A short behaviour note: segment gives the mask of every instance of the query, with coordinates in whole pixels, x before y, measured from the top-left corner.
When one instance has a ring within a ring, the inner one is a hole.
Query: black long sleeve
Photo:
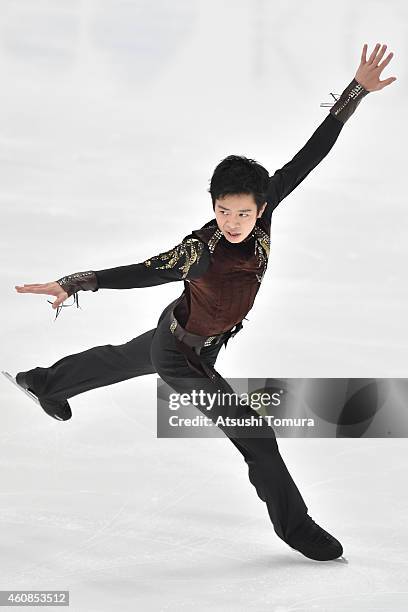
[[[267,198],[268,205],[265,211],[266,215],[271,215],[273,211],[283,199],[293,191],[320,162],[324,159],[331,149],[336,141],[342,129],[344,124],[339,120],[329,113],[303,147],[293,158],[281,168],[275,171],[274,175],[270,177]]]
[[[195,237],[188,235],[178,245],[167,251],[154,256],[140,263],[95,271],[98,283],[98,288],[123,289],[148,287],[175,281],[199,277],[206,272],[210,263],[210,255],[207,245]]]

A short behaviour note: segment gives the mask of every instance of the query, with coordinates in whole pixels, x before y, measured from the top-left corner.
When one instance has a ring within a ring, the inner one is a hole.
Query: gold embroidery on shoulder
[[[213,233],[208,242],[208,247],[211,253],[213,253],[216,246],[222,235],[222,233],[217,226],[217,230]],[[213,227],[212,225],[211,228]]]
[[[258,241],[261,245],[265,252],[266,257],[269,257],[270,251],[270,239],[267,233],[260,228],[259,226],[255,226],[255,234]]]
[[[204,243],[200,240],[196,238],[186,238],[178,245],[168,251],[152,257],[143,262],[145,266],[149,267],[153,264],[155,269],[169,269],[177,267],[182,273],[182,280],[186,277],[191,267],[194,263],[198,263],[203,252],[204,248]],[[163,265],[157,265],[159,262],[164,262]]]
[[[270,239],[267,233],[262,230],[259,226],[255,226],[255,235],[256,239],[255,250],[260,266],[262,269],[261,273],[256,275],[259,283],[261,283],[266,271],[269,256],[270,252]]]

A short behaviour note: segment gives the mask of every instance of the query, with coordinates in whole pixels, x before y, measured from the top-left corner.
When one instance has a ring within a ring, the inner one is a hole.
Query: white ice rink
[[[407,122],[406,52],[408,9],[404,2],[290,2],[266,0],[35,0],[2,0],[0,10],[1,292],[2,322],[0,368],[12,373],[54,363],[62,357],[97,345],[122,343],[155,326],[162,309],[183,290],[182,282],[128,291],[105,290],[79,294],[80,309],[64,308],[57,320],[45,296],[17,294],[13,285],[51,281],[73,272],[136,263],[170,248],[214,216],[207,184],[218,161],[232,153],[255,158],[272,172],[294,156],[327,115],[320,102],[333,102],[329,92],[340,94],[356,73],[363,44],[386,43],[396,55],[381,77],[398,76],[395,84],[365,97],[342,131],[330,154],[278,208],[273,215],[270,264],[245,329],[222,350],[215,367],[226,377],[407,377],[407,199],[405,195]],[[249,481],[242,457],[227,439],[158,439],[156,435],[156,376],[146,376],[72,397],[73,420],[62,423],[53,420],[2,377],[0,382],[1,420],[0,447],[0,590],[70,590],[70,608],[76,612],[150,611],[397,612],[408,609],[407,444],[406,439],[280,439],[280,451],[308,506],[310,515],[343,543],[346,561],[314,562],[293,551],[275,535],[266,510]]]

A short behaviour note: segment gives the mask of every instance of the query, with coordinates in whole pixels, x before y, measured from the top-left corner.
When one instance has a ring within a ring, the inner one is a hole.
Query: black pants
[[[30,386],[38,396],[59,400],[66,399],[87,391],[139,376],[157,373],[176,393],[190,393],[193,382],[196,390],[198,379],[201,388],[208,393],[215,393],[220,390],[233,390],[219,374],[216,381],[203,373],[201,377],[188,366],[186,357],[177,348],[174,336],[170,330],[170,312],[176,302],[172,302],[161,314],[157,326],[124,344],[97,346],[79,353],[64,357],[48,368],[37,367],[29,371],[27,377]],[[273,431],[271,427],[272,437],[234,437],[225,433],[242,455],[248,467],[250,481],[256,489],[258,495],[267,505],[268,512],[276,533],[281,539],[286,540],[297,526],[303,521],[308,510],[280,454]],[[200,358],[213,368],[223,343],[206,347],[201,350]],[[213,416],[226,415],[227,407],[217,405],[212,408]]]

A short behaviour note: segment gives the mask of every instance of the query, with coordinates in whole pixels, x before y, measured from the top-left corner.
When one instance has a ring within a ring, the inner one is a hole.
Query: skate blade
[[[308,557],[299,551],[300,550],[295,549],[289,545],[288,545],[292,550],[313,561],[317,561],[320,563],[324,562],[325,563],[329,561],[333,561],[342,563],[347,564],[348,564],[348,562],[347,558],[343,555],[334,559],[331,559],[323,561],[310,558],[311,557]]]
[[[34,401],[39,405],[40,405],[39,401],[36,395],[20,386],[17,382],[14,376],[13,376],[9,373],[6,371],[2,371],[2,374],[11,382],[21,391],[23,392]]]

